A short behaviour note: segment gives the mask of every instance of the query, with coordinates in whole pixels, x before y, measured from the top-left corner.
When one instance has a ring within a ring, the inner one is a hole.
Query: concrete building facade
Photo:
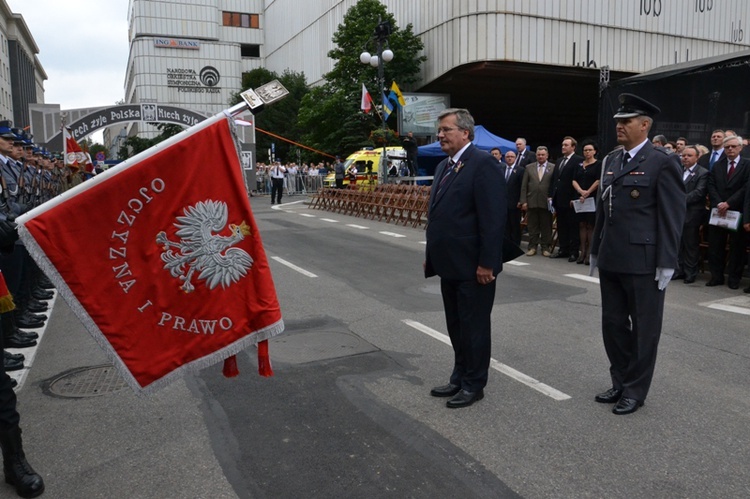
[[[47,76],[37,56],[39,49],[31,33],[22,16],[11,11],[5,0],[0,0],[0,120],[12,120],[15,126],[23,128],[29,126],[29,106],[35,104],[44,102],[44,89],[43,84]]]

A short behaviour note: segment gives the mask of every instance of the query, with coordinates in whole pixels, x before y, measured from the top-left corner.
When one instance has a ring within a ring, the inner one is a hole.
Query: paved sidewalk
[[[43,497],[66,498],[230,498],[237,497],[216,460],[207,428],[199,392],[200,380],[193,377],[178,381],[150,397],[140,397],[123,384],[112,368],[84,370],[74,377],[66,377],[52,386],[52,390],[65,396],[50,393],[50,383],[65,373],[108,364],[105,355],[62,299],[58,297],[30,369],[25,370],[23,384],[17,392],[25,450],[30,463],[44,477],[46,489]],[[16,497],[12,487],[0,483],[0,498]],[[72,399],[71,394],[87,395]]]

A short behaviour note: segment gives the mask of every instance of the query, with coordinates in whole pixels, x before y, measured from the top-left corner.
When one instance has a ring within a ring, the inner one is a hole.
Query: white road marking
[[[520,262],[516,260],[510,260],[512,261],[504,262],[504,264],[508,264],[514,266],[526,266],[530,265],[529,263],[521,262]]]
[[[299,267],[279,257],[273,256],[272,259],[290,268],[308,277],[314,278],[318,277],[317,275]]]
[[[579,274],[564,274],[565,277],[568,277],[588,282],[598,284],[600,283],[599,278],[596,277]]]
[[[419,241],[419,245],[420,244],[426,245],[428,243],[425,241]]]
[[[493,369],[506,375],[555,400],[560,401],[570,399],[570,396],[549,386],[514,369],[491,358],[490,365]],[[444,334],[420,323],[412,320],[405,319],[401,321],[409,326],[434,338],[450,346],[451,345],[450,338]]]
[[[750,309],[742,307],[735,306],[716,303],[714,303],[706,306],[708,308],[725,311],[746,315],[750,315]]]
[[[44,323],[40,328],[30,329],[25,329],[34,332],[38,334],[37,345],[32,347],[24,348],[6,348],[11,353],[20,353],[24,355],[24,368],[20,370],[6,372],[10,377],[16,380],[18,384],[14,389],[16,392],[20,391],[23,387],[33,364],[40,344],[45,333],[51,313],[54,307],[55,302],[58,295],[57,291],[53,289],[54,296],[48,300],[43,300],[48,306],[47,310],[38,314],[46,316]]]
[[[299,213],[300,216],[311,218],[316,218],[317,216],[312,214],[304,213]]]
[[[379,233],[383,235],[384,235],[397,238],[402,238],[407,237],[404,235],[392,232],[386,231],[380,231]]]
[[[327,218],[321,218],[320,220],[333,223],[338,223],[338,220],[331,219]]]
[[[355,224],[345,224],[349,227],[350,227],[362,230],[369,229],[369,227],[359,225]]]

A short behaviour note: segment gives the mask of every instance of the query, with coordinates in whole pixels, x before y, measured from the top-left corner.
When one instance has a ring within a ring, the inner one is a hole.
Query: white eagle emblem
[[[173,277],[177,277],[185,283],[180,288],[188,294],[196,289],[191,282],[194,272],[199,272],[197,278],[205,280],[207,288],[214,289],[218,284],[225,288],[238,281],[247,274],[253,263],[252,257],[242,249],[232,247],[251,233],[250,227],[243,221],[240,225],[229,224],[230,236],[215,235],[227,226],[228,210],[226,203],[218,201],[206,200],[184,209],[184,216],[178,216],[174,225],[178,229],[176,234],[180,239],[179,243],[170,241],[163,230],[156,235],[156,243],[163,246],[164,250],[160,258],[165,262],[164,269],[169,270]]]

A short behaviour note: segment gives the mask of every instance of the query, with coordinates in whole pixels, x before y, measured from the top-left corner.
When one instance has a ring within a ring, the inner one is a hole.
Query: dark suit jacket
[[[523,157],[519,160],[517,156],[516,164],[514,165],[524,167],[533,162],[536,162],[536,156],[534,152],[528,149],[524,149]],[[518,156],[518,152],[516,151],[517,155]]]
[[[708,153],[701,156],[698,161],[698,164],[708,170],[710,170],[709,166],[710,158],[713,153],[713,152],[712,148]],[[723,159],[726,157],[723,151],[722,152],[722,153],[719,157],[717,161],[717,162]]]
[[[506,197],[506,186],[501,166],[496,159],[486,152],[478,149],[472,143],[459,158],[461,168],[449,176],[441,190],[438,185],[450,158],[442,161],[436,169],[434,183],[431,191],[426,232],[426,256],[425,277],[437,275],[444,279],[461,280],[476,280],[477,266],[491,268],[496,276],[502,269],[502,245],[505,228],[507,204]]]
[[[711,208],[715,207],[721,202],[728,202],[730,210],[740,211],[744,209],[745,188],[747,183],[750,178],[750,159],[738,157],[735,167],[735,171],[731,179],[727,180],[728,159],[725,157],[715,163],[713,169],[709,175],[708,185],[709,199]]]
[[[597,266],[604,271],[628,274],[654,274],[657,267],[675,269],[678,265],[678,250],[686,212],[686,198],[682,175],[683,170],[677,155],[669,154],[647,142],[633,159],[621,169],[623,150],[616,150],[605,159],[601,184],[598,191],[596,222],[590,254],[597,255]]]
[[[549,187],[554,174],[555,164],[548,161],[546,165],[545,173],[540,182],[538,174],[538,162],[531,163],[526,167],[523,178],[520,199],[521,204],[527,203],[529,209],[544,208],[548,207],[548,197]]]
[[[521,166],[522,167],[515,167],[506,182],[507,186],[507,203],[508,209],[518,209],[518,204],[520,201],[522,182],[525,170],[525,167]],[[509,168],[509,165],[505,165],[505,169]],[[505,175],[506,171],[503,171],[503,175]]]
[[[554,165],[556,165],[550,185],[548,197],[552,198],[553,202],[553,206],[557,209],[563,209],[570,208],[570,201],[580,197],[573,188],[572,183],[578,167],[584,160],[581,155],[573,154],[570,158],[564,165],[562,171],[560,169],[564,157],[559,158]]]
[[[687,210],[684,225],[695,226],[699,226],[704,222],[706,215],[706,201],[708,190],[708,178],[709,174],[708,170],[697,164],[694,169],[685,182]]]

